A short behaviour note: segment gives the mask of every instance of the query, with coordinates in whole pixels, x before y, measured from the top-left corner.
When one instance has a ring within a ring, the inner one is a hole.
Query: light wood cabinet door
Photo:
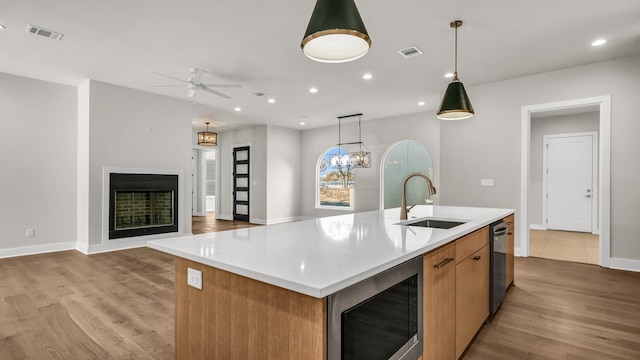
[[[424,345],[423,356],[424,360],[455,360],[455,324],[456,312],[455,292],[456,288],[455,284],[456,278],[455,243],[451,243],[424,255],[423,262],[424,291],[423,302],[424,321],[423,330]]]
[[[489,245],[486,245],[456,265],[456,347],[456,360],[460,357],[475,335],[489,315],[489,285],[490,274],[489,270],[490,262],[490,252]]]
[[[508,289],[514,281],[514,228],[515,230],[514,221],[514,215],[511,215],[503,219],[507,225],[508,229],[506,240],[506,288]]]

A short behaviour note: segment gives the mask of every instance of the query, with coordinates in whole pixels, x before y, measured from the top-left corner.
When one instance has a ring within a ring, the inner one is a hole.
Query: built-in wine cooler
[[[329,324],[328,329],[328,359],[356,360],[360,359],[373,360],[404,359],[409,360],[418,359],[422,353],[422,256],[397,266],[382,273],[329,296],[328,307]]]

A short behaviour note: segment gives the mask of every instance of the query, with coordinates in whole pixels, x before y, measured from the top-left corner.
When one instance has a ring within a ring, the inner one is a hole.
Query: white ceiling
[[[314,0],[281,0],[259,1],[237,0],[101,0],[9,0],[0,4],[0,23],[7,27],[0,35],[0,71],[75,86],[91,79],[188,100],[186,87],[152,87],[156,85],[176,85],[175,81],[150,73],[154,71],[187,80],[191,66],[209,71],[203,82],[243,84],[241,88],[216,89],[231,96],[230,100],[203,92],[196,93],[195,101],[216,109],[202,114],[221,130],[252,124],[268,124],[300,129],[300,120],[309,128],[337,124],[336,116],[362,112],[364,121],[379,118],[426,111],[433,112],[448,81],[442,75],[453,70],[453,32],[448,23],[461,18],[465,23],[459,30],[459,75],[465,87],[632,55],[640,54],[640,1],[636,0],[510,0],[410,0],[394,1],[355,0],[373,43],[370,52],[361,59],[349,63],[329,64],[315,62],[302,55],[300,44],[314,5]],[[24,32],[28,24],[63,33],[61,42]],[[425,54],[406,60],[396,51],[415,45]],[[590,43],[599,37],[609,40],[603,47],[591,47]],[[366,81],[360,77],[368,71],[374,78]],[[307,91],[312,85],[320,90],[315,95]],[[268,96],[277,99],[275,104],[266,103]],[[242,107],[241,113],[233,111],[236,106]],[[254,96],[256,92],[266,93],[263,97]]]

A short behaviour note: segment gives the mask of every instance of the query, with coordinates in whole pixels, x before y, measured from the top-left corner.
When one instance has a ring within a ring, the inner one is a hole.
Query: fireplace
[[[139,236],[178,232],[178,185],[178,175],[127,173],[109,173],[109,218],[108,239],[115,239]]]

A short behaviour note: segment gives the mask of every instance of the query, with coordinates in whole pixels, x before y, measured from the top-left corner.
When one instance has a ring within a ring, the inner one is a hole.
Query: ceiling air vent
[[[61,40],[64,35],[61,33],[56,32],[32,25],[28,25],[26,32],[46,37],[52,39],[57,40]]]
[[[414,46],[407,48],[398,51],[400,54],[406,58],[408,58],[418,56],[423,54],[423,52],[421,50]]]

